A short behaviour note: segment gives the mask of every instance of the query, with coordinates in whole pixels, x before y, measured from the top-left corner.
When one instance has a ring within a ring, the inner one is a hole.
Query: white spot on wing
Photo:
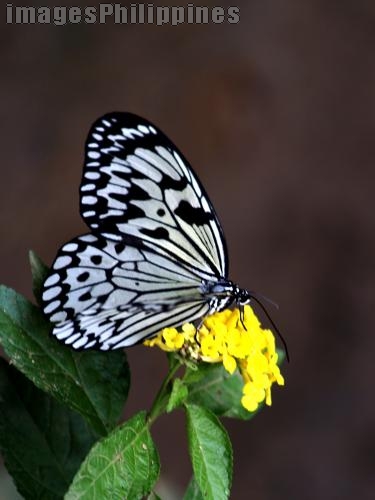
[[[82,347],[86,344],[88,339],[86,337],[82,336],[81,338],[74,342],[73,347],[73,348],[78,349]]]
[[[97,203],[97,197],[93,196],[83,196],[81,202],[82,200],[82,204],[93,205]]]
[[[95,189],[96,188],[95,184],[90,183],[90,184],[83,185],[81,188],[81,191],[90,191]]]
[[[65,311],[60,311],[55,313],[49,318],[51,322],[56,323],[60,323],[66,320],[67,319],[67,315]]]
[[[100,157],[100,153],[95,151],[89,151],[87,154],[88,157],[92,159],[98,159]]]
[[[63,250],[67,252],[73,252],[77,250],[78,248],[78,244],[76,243],[69,243],[65,245],[64,244]]]
[[[53,273],[55,274],[50,275],[44,283],[44,287],[48,287],[53,285],[59,282],[60,278],[58,273]]]
[[[48,314],[54,310],[58,307],[59,307],[61,303],[60,300],[55,300],[47,305],[44,309],[44,313],[47,314]]]
[[[139,125],[138,128],[138,130],[144,134],[149,134],[149,130],[147,126],[143,125]]]
[[[43,292],[42,299],[45,301],[49,301],[59,295],[62,290],[60,286],[55,286],[51,288],[49,288]]]
[[[82,241],[91,243],[92,242],[96,242],[97,240],[97,239],[94,235],[90,234],[85,235],[81,236],[80,237],[79,239]]]
[[[67,266],[72,262],[72,258],[69,256],[61,256],[57,258],[53,266],[54,269],[59,269],[63,268]]]
[[[85,177],[88,179],[93,180],[100,178],[100,173],[98,172],[94,172],[90,171],[85,173]]]

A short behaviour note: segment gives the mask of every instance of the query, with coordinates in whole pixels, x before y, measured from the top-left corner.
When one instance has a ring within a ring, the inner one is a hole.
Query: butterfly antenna
[[[280,331],[273,321],[265,307],[259,299],[259,298],[252,293],[250,298],[254,299],[261,308],[269,321],[283,344],[286,356],[288,362],[290,362],[289,352],[288,349],[286,341],[282,335]],[[272,303],[273,302],[268,299],[267,300]]]
[[[278,310],[279,310],[279,305],[275,302],[269,298],[258,292],[255,292],[251,291],[250,294],[253,298],[258,298],[258,304],[260,299],[267,302],[273,306]]]

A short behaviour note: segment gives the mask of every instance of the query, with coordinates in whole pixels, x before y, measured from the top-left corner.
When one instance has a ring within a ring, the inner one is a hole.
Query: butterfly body
[[[101,118],[91,127],[86,144],[85,162],[80,191],[80,213],[92,232],[75,238],[60,249],[49,276],[45,282],[42,296],[44,312],[54,325],[53,334],[60,340],[76,349],[98,348],[104,350],[126,347],[142,341],[168,326],[176,326],[203,318],[234,303],[242,305],[250,301],[250,294],[227,279],[228,259],[224,235],[213,207],[198,178],[185,158],[162,132],[146,120],[128,113],[111,113]]]

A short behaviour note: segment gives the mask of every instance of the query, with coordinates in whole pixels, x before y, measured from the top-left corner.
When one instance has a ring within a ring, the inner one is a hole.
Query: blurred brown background
[[[151,120],[169,135],[194,165],[220,215],[230,249],[231,278],[278,301],[281,311],[271,312],[287,339],[293,362],[283,367],[287,387],[274,390],[274,404],[249,423],[226,421],[234,446],[235,469],[232,499],[375,499],[374,309],[374,255],[375,71],[375,3],[370,0],[272,0],[240,0],[240,24],[159,26],[145,25],[65,25],[2,25],[1,35],[1,117],[2,157],[0,195],[1,238],[0,281],[32,297],[27,252],[31,247],[50,264],[60,244],[86,230],[77,208],[85,137],[92,122],[104,112],[127,109]],[[152,431],[161,450],[162,478],[177,500],[191,475],[182,414],[163,417]],[[164,354],[138,346],[127,351],[134,376],[126,417],[149,405],[166,369]]]

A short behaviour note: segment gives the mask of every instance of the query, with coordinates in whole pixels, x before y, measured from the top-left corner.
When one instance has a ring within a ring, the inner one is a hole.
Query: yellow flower
[[[235,358],[232,356],[226,353],[224,353],[223,356],[223,365],[226,370],[231,374],[233,374],[237,367],[237,363]]]
[[[244,381],[243,392],[241,403],[248,411],[252,412],[257,410],[260,404],[264,402],[270,406],[272,402],[271,395],[271,388],[273,384],[284,385],[284,379],[277,364],[278,356],[275,346],[275,339],[273,334],[270,330],[262,328],[259,320],[250,306],[246,305],[243,312],[243,321],[241,321],[239,309],[226,310],[214,314],[206,318],[197,332],[195,325],[190,323],[184,324],[179,332],[176,328],[165,328],[155,337],[143,343],[151,347],[156,346],[168,352],[176,351],[195,360],[213,363],[221,362],[228,373],[233,374],[238,367]]]
[[[165,328],[159,335],[151,339],[144,342],[145,345],[152,347],[155,345],[166,351],[170,352],[178,350],[184,345],[185,338],[183,334],[179,332],[174,328]]]
[[[256,410],[261,402],[265,399],[266,394],[263,388],[258,386],[252,382],[248,382],[244,385],[243,392],[243,396],[241,400],[241,404],[249,411],[252,412]]]

